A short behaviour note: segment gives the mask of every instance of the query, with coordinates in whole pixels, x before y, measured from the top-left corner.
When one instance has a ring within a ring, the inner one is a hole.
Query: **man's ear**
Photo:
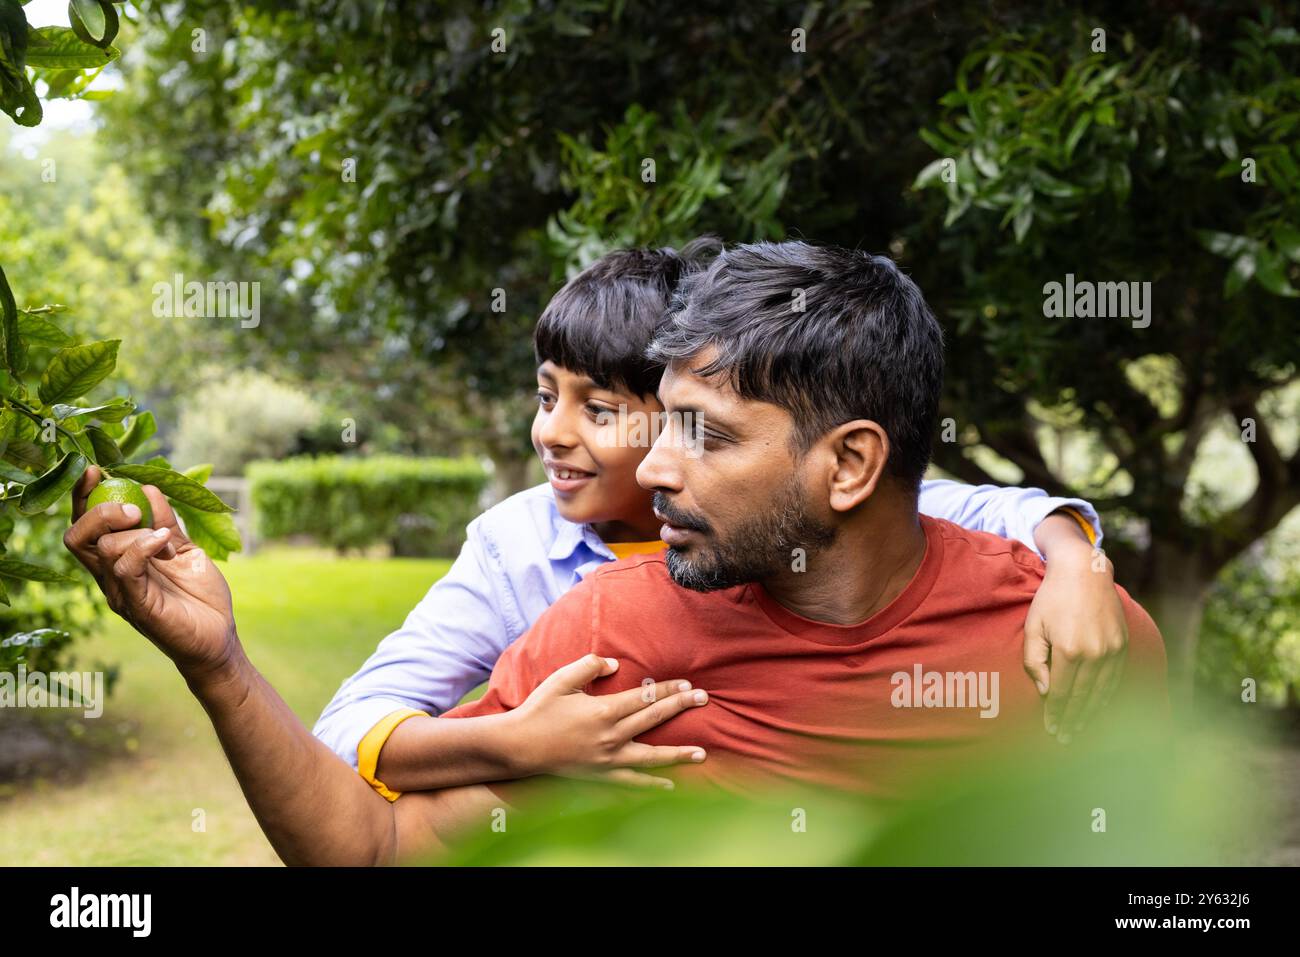
[[[830,477],[829,504],[834,511],[849,512],[870,497],[883,477],[890,450],[889,439],[883,428],[877,422],[862,419],[842,424],[825,437],[834,458],[833,472]]]

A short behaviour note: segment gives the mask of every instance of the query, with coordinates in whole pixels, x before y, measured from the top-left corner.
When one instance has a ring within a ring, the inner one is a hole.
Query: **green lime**
[[[150,503],[140,484],[130,479],[113,477],[102,481],[92,489],[86,504],[87,510],[105,502],[115,502],[125,504],[133,504],[140,508],[142,515],[137,528],[152,527],[152,512]]]

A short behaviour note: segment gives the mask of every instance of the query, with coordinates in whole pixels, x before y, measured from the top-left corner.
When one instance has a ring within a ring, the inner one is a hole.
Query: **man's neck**
[[[761,583],[770,595],[789,610],[808,619],[834,624],[857,624],[865,621],[891,603],[908,585],[921,565],[926,549],[926,537],[916,510],[915,498],[891,490],[878,492],[842,526],[833,545],[809,557],[804,571],[787,571]]]

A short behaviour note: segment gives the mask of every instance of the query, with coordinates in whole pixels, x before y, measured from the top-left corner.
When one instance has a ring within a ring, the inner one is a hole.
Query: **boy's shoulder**
[[[581,530],[568,522],[559,514],[550,485],[543,483],[514,494],[487,509],[469,523],[468,531],[471,536],[479,536],[493,543],[507,543],[514,547],[526,541],[548,549],[564,533],[571,531],[580,535]]]

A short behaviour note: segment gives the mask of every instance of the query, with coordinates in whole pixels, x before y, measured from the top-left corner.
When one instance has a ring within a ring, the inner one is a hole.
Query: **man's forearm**
[[[511,748],[514,711],[505,713],[462,718],[411,717],[394,728],[381,750],[374,775],[389,789],[404,792],[435,789],[528,776],[532,771],[523,767]]]
[[[291,865],[362,865],[392,863],[396,850],[394,807],[323,743],[316,739],[236,645],[237,650],[223,667],[202,676],[186,676],[187,684],[206,710],[248,802],[270,843],[284,862]]]

